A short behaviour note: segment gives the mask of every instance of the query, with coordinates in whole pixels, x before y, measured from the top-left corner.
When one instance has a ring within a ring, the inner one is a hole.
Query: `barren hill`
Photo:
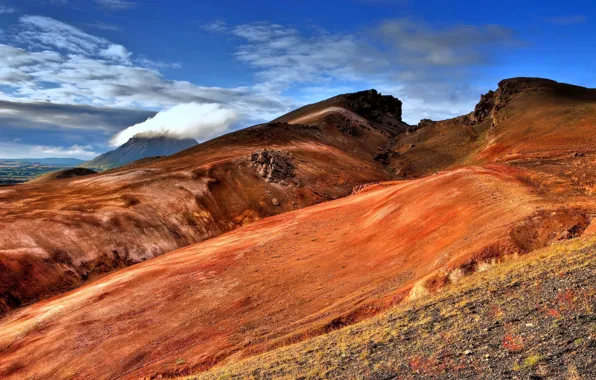
[[[0,203],[10,233],[3,244],[44,242],[34,248],[3,249],[3,264],[20,292],[76,284],[89,263],[107,249],[109,261],[99,262],[100,271],[127,263],[113,258],[141,260],[192,242],[223,234],[102,277],[63,295],[9,312],[0,322],[0,376],[8,378],[49,377],[100,378],[184,375],[204,371],[218,364],[229,363],[334,330],[372,316],[401,302],[425,297],[468,274],[491,267],[502,261],[594,230],[594,202],[596,99],[591,90],[540,79],[518,78],[501,82],[497,91],[484,95],[473,113],[452,120],[422,123],[417,129],[386,120],[387,114],[398,120],[397,102],[380,99],[375,92],[363,92],[366,101],[351,102],[350,96],[341,96],[289,114],[286,119],[227,135],[168,158],[86,179],[69,180],[65,189],[22,186],[24,197],[0,192],[14,203]],[[50,236],[60,236],[61,246],[24,230],[23,213],[28,224]],[[55,283],[43,283],[45,267],[62,274]],[[358,109],[369,102],[384,112],[382,117]],[[355,185],[351,196],[312,205],[348,194]],[[51,261],[42,254],[55,248]],[[394,176],[398,180],[373,183]]]
[[[6,311],[44,296],[70,289],[97,275],[153,257],[214,236],[265,217],[347,195],[357,185],[390,178],[385,168],[373,159],[379,150],[407,127],[401,120],[401,104],[398,100],[370,91],[332,99],[332,104],[340,110],[311,118],[307,124],[269,123],[232,133],[199,145],[175,155],[159,159],[148,159],[92,177],[22,185],[0,191],[0,306],[0,311]],[[327,102],[311,106],[313,115],[327,107]],[[351,104],[366,108],[363,113]]]

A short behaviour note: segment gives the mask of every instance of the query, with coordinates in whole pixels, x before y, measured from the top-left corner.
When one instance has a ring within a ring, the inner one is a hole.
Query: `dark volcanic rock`
[[[487,94],[481,95],[481,98],[479,102],[475,107],[474,111],[470,114],[469,119],[473,124],[479,123],[490,117],[493,110],[495,106],[495,100],[496,96],[494,91],[490,90]]]
[[[55,178],[55,179],[59,179],[76,177],[89,175],[93,174],[97,174],[97,172],[93,170],[85,168],[71,168],[73,169],[69,169],[56,173]]]
[[[389,95],[382,95],[374,89],[343,95],[348,102],[349,107],[356,112],[366,117],[381,120],[382,115],[389,114],[401,121],[402,119],[402,102],[398,99]]]
[[[417,129],[423,128],[431,126],[436,123],[436,122],[430,119],[422,119],[418,124]]]
[[[552,80],[537,78],[518,77],[500,81],[496,91],[491,90],[481,96],[479,103],[475,107],[474,111],[467,116],[466,120],[467,124],[478,124],[491,117],[493,125],[496,125],[499,119],[498,115],[498,111],[502,108],[517,94],[521,93],[536,92],[548,90],[553,90],[557,87],[558,82]]]
[[[269,149],[264,149],[252,153],[250,156],[250,160],[260,176],[266,179],[267,182],[282,182],[283,180],[294,176],[293,156],[288,152]]]

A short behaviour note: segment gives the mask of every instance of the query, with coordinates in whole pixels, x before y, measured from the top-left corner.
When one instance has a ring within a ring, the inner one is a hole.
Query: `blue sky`
[[[162,133],[205,140],[227,132],[272,119],[296,107],[338,94],[372,88],[399,97],[404,103],[404,119],[415,124],[422,118],[444,119],[470,112],[481,94],[495,87],[500,79],[517,76],[538,76],[596,88],[593,64],[596,54],[594,45],[596,5],[589,1],[502,1],[484,5],[476,1],[355,0],[333,1],[219,1],[215,2],[138,0],[0,0],[0,157],[77,157],[86,159],[113,148],[138,132]]]

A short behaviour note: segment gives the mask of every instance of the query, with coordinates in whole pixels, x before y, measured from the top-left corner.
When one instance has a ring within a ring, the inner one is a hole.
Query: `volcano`
[[[90,161],[84,163],[80,166],[85,168],[103,170],[115,168],[145,158],[151,157],[168,156],[174,154],[191,147],[197,144],[197,141],[193,139],[177,139],[165,136],[145,137],[136,135],[121,146],[116,149],[103,154]]]

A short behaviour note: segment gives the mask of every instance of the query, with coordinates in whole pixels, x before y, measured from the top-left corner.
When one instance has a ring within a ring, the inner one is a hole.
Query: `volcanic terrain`
[[[455,119],[409,126],[401,122],[401,102],[373,91],[344,95],[300,109],[270,123],[236,132],[168,157],[89,177],[26,185],[0,191],[1,228],[0,245],[3,309],[9,311],[0,322],[0,376],[7,378],[71,378],[166,377],[195,373],[327,333],[376,314],[399,303],[423,298],[468,274],[560,241],[577,238],[594,230],[596,171],[596,91],[535,78],[516,78],[500,82],[497,90],[484,95],[473,113]],[[153,259],[106,275],[67,293],[10,311],[25,302],[78,285],[97,274],[149,258]],[[151,257],[196,242],[157,258]]]
[[[309,124],[292,124],[279,121],[248,128],[193,147],[176,155],[158,159],[148,158],[99,175],[53,181],[43,181],[0,190],[0,303],[0,312],[70,289],[97,275],[144,260],[217,235],[268,216],[348,195],[354,186],[391,178],[386,170],[374,157],[394,137],[409,127],[401,121],[401,101],[389,96],[381,96],[375,90],[335,97],[310,107],[316,112],[332,107],[342,112],[327,112],[310,120]]]

